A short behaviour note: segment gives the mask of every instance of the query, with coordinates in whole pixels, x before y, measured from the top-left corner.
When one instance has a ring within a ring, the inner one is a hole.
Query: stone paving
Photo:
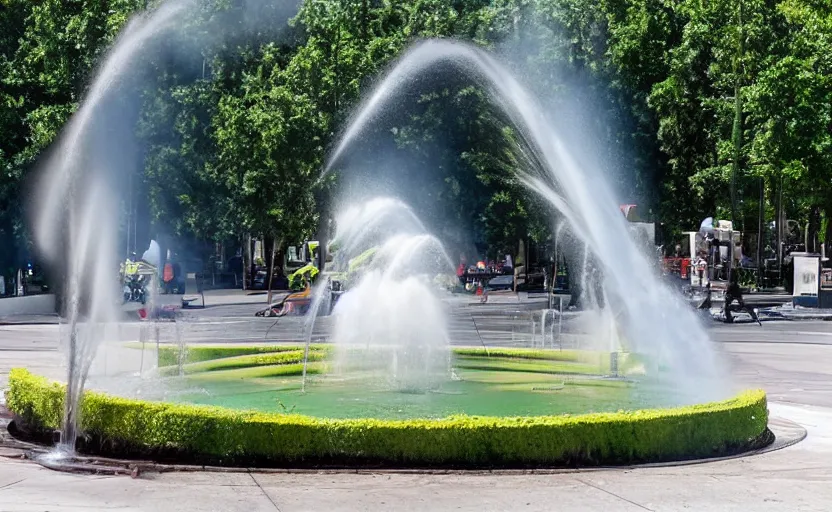
[[[734,325],[715,325],[710,332],[731,368],[737,387],[762,387],[768,391],[772,415],[796,422],[807,430],[807,438],[791,447],[754,456],[692,465],[606,469],[544,474],[501,473],[335,472],[258,473],[250,472],[143,473],[134,479],[127,476],[78,475],[55,472],[28,461],[0,457],[0,511],[87,511],[110,510],[141,511],[180,511],[431,510],[541,510],[602,510],[829,511],[832,498],[832,323],[820,321]],[[0,389],[4,386],[8,369],[19,365],[59,379],[63,372],[56,341],[58,327],[53,325],[0,326]],[[192,323],[206,322],[196,332],[240,332],[252,339],[263,336],[265,322],[241,314],[259,305],[251,298],[252,304],[228,305],[241,313],[209,319],[205,314]],[[481,322],[486,331],[505,332],[503,326]]]

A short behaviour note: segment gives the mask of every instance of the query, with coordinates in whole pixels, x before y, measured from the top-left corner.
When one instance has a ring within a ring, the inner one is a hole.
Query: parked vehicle
[[[125,303],[130,301],[139,302],[145,305],[147,298],[147,290],[144,276],[139,274],[129,274],[125,276],[123,291],[123,298]]]

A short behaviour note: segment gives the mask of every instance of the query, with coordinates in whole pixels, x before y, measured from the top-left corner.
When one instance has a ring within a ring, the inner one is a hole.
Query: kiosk
[[[821,276],[819,294],[819,307],[825,309],[832,309],[832,269],[828,268],[821,269]]]
[[[793,305],[805,307],[819,307],[820,303],[819,299],[821,278],[820,255],[812,253],[796,253],[791,253],[794,265],[793,282]]]

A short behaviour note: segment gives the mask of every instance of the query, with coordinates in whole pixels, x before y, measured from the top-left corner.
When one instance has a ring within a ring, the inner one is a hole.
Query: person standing
[[[705,287],[705,296],[701,303],[698,305],[698,309],[703,310],[710,310],[712,306],[712,296],[711,285],[709,282]]]
[[[173,282],[174,288],[177,293],[185,294],[185,281],[181,271],[181,264],[175,259],[172,266]]]
[[[702,287],[705,275],[707,268],[707,262],[701,253],[697,259],[695,263],[695,268],[697,276],[699,281],[699,286]]]
[[[174,273],[174,268],[171,262],[169,261],[165,263],[163,270],[163,280],[165,292],[167,294],[173,293]]]

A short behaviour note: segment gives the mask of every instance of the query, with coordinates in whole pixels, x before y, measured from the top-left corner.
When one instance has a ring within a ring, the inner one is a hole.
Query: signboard
[[[828,289],[832,290],[832,269],[827,268],[822,270],[820,287],[823,289]],[[2,279],[1,275],[0,279]]]
[[[818,301],[820,308],[828,309],[832,309],[832,269],[828,268],[822,270],[819,295]]]
[[[816,256],[794,256],[793,260],[794,266],[794,281],[793,297],[817,297],[819,290],[819,258]]]

